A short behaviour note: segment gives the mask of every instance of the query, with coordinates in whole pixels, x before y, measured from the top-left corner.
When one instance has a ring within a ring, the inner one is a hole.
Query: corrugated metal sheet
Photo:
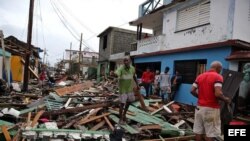
[[[177,16],[177,26],[176,30],[182,30],[197,26],[209,23],[210,15],[210,1],[208,0],[203,2],[202,2],[198,4],[187,8],[182,10],[178,11]]]
[[[63,106],[63,104],[57,101],[49,99],[46,99],[45,102],[45,104],[47,108],[49,111],[54,110],[58,110],[62,108]]]
[[[232,100],[236,95],[237,91],[239,88],[241,82],[243,78],[243,74],[242,73],[229,70],[224,69],[223,72],[223,77],[224,81],[223,86],[223,94],[226,96],[230,97]],[[224,131],[224,127],[223,125],[227,124],[231,121],[233,117],[233,113],[232,109],[236,106],[234,106],[235,104],[233,100],[232,103],[229,107],[228,105],[223,102],[221,102],[221,124],[222,132]]]
[[[233,97],[235,96],[238,89],[243,78],[243,74],[239,72],[232,71],[230,70],[224,69],[223,72],[223,77],[224,81],[223,86],[223,94],[231,98],[235,98]]]

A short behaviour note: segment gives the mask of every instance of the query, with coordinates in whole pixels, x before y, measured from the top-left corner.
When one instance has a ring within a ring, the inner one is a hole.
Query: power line
[[[63,16],[63,12],[57,7],[55,3],[53,3],[55,7],[56,7],[58,11],[61,15],[63,19],[65,22],[63,23],[67,22],[69,25],[70,27],[69,21],[68,23],[64,15]],[[82,44],[83,45],[88,48],[94,51],[94,49],[92,49],[83,39]],[[77,41],[81,41],[79,39],[78,33],[75,38]],[[75,29],[71,26],[71,29],[75,31],[72,32],[71,30],[72,33],[77,33]],[[70,29],[69,28],[69,30],[70,30]],[[77,37],[78,37],[78,38],[77,39]]]
[[[75,35],[74,34],[69,28],[63,20],[61,16],[63,15],[59,16],[61,15],[59,14],[55,5],[52,1],[53,0],[50,0],[50,2],[52,6],[53,9],[57,15],[64,26],[76,40],[79,40],[77,36]]]
[[[74,34],[74,32],[77,32],[74,30],[75,29],[71,27],[73,29],[71,30],[70,28],[66,23],[67,21],[61,10],[60,10],[52,0],[50,0],[51,6],[52,4],[53,9],[57,15],[64,26],[70,33],[77,41],[81,41],[79,40],[79,36]],[[82,45],[83,45],[88,48],[92,50],[92,51],[96,51],[93,49],[83,40]],[[72,31],[73,30],[75,31]]]
[[[37,13],[35,20],[35,24],[36,28],[35,32],[36,30],[35,37],[35,41],[38,46],[38,7],[37,9],[38,5],[39,4],[35,4],[35,9],[34,7],[35,11],[36,15]]]
[[[80,21],[74,14],[72,14],[71,10],[68,9],[66,5],[65,7],[65,5],[62,1],[58,1],[59,3],[62,7],[63,8],[68,12],[66,13],[69,13],[71,17],[72,17],[84,28],[90,32],[94,34],[97,34],[87,26]]]
[[[62,11],[52,0],[50,0],[50,4],[51,3],[53,9],[57,15],[64,26],[77,41],[81,41],[79,39],[79,35],[77,34],[76,36],[75,33],[77,33],[71,25],[70,27],[69,21],[68,23]],[[82,42],[82,45],[86,46],[84,47],[90,49],[91,51],[96,52],[93,48],[92,49],[84,39]],[[128,23],[127,21],[126,23],[124,23],[118,26],[119,27],[124,25]],[[104,55],[100,54],[99,55],[99,56],[107,58]],[[71,16],[75,17],[71,12],[70,14]],[[91,37],[92,38],[97,35],[98,34],[94,34],[94,35],[95,36]],[[78,19],[77,21],[81,23]],[[90,39],[89,37],[88,41]]]
[[[44,28],[42,27],[44,27],[42,15],[41,5],[40,0],[38,0],[39,9],[40,13],[40,17],[41,25],[42,35],[44,46],[45,49],[46,47],[46,45],[44,33]]]

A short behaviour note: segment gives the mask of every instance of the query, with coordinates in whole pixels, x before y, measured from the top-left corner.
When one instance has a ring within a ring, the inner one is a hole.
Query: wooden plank
[[[161,108],[161,107],[158,102],[157,103],[151,104],[149,105],[157,109]]]
[[[164,138],[164,141],[184,141],[191,140],[195,140],[195,135],[190,135],[188,136],[181,136],[168,138]],[[143,141],[163,141],[160,139],[151,139],[149,140],[140,140]]]
[[[39,79],[38,73],[37,75],[34,70],[29,66],[29,69],[36,78]],[[24,64],[25,64],[25,60],[23,59],[20,61]]]
[[[151,113],[151,115],[153,115],[162,110],[165,105],[166,107],[174,103],[174,101],[172,101],[168,103],[157,110]]]
[[[70,103],[72,99],[73,98],[69,98],[64,106],[66,109]]]
[[[15,136],[14,136],[12,141],[20,141],[21,137],[21,130],[24,129],[25,125],[26,127],[26,124],[22,124],[21,127],[19,127]]]
[[[138,131],[132,127],[127,124],[123,125],[119,125],[126,130],[131,134],[139,134],[139,131]],[[114,122],[118,124],[119,120],[119,118],[114,115],[109,115],[109,119],[110,117]]]
[[[162,102],[162,99],[148,99],[147,101],[151,102],[149,103]]]
[[[86,105],[82,107],[76,107],[68,109],[53,110],[53,111],[44,112],[43,116],[52,116],[64,114],[77,113],[90,109],[104,107],[108,107],[112,104],[111,103],[103,102],[102,103],[98,103],[90,105]]]
[[[12,98],[19,97],[26,97],[33,98],[37,99],[43,97],[36,94],[28,94],[18,93],[14,93],[12,94],[11,95]]]
[[[162,140],[160,141],[165,141],[164,138],[159,135],[159,138]]]
[[[106,122],[112,131],[114,131],[114,127],[113,126],[109,120],[105,115],[104,118]]]
[[[46,111],[42,110],[38,112],[33,120],[31,124],[31,127],[34,127],[38,121],[40,117],[40,116]]]
[[[16,134],[13,139],[12,141],[18,141],[19,136],[20,135]]]
[[[83,122],[88,119],[89,119],[90,116],[98,114],[96,113],[102,109],[103,108],[97,108],[91,111],[90,112],[89,114],[79,121],[79,123]]]
[[[96,120],[105,116],[109,115],[111,113],[105,113],[99,116],[96,116],[92,118],[85,120],[81,122],[78,122],[79,125],[85,124],[92,121]]]
[[[89,130],[95,131],[102,127],[105,123],[105,120],[104,120],[100,122],[96,125]]]
[[[140,129],[145,130],[159,129],[160,131],[162,129],[160,125],[156,124],[153,124],[149,125],[141,126]]]
[[[11,141],[11,138],[7,128],[4,124],[3,126],[1,126],[2,131],[6,140],[7,141]]]
[[[58,95],[61,96],[66,95],[64,94],[69,94],[74,92],[83,90],[89,88],[93,85],[93,82],[89,81],[87,81],[81,84],[77,84],[69,87],[65,87],[61,88],[55,90]]]
[[[27,121],[27,125],[29,125],[31,117],[31,112],[28,113]]]
[[[71,126],[78,122],[81,118],[82,117],[79,117],[75,119],[67,122],[68,123],[61,128],[63,129],[70,128]]]
[[[152,111],[158,110],[150,106],[146,107],[148,108],[149,112],[154,112]]]

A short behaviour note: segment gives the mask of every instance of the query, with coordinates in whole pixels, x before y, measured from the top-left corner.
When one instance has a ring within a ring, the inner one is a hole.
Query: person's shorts
[[[119,98],[120,102],[125,104],[127,102],[131,102],[135,101],[135,98],[134,93],[129,93],[125,94],[120,94]]]
[[[168,93],[168,94],[171,93],[171,88],[167,86],[162,86],[161,88],[160,86],[161,93],[165,94]]]
[[[195,111],[195,116],[194,123],[193,132],[197,134],[206,134],[207,137],[217,137],[221,135],[221,126],[220,113],[220,109],[218,108],[212,108],[208,107],[198,106],[196,110]]]

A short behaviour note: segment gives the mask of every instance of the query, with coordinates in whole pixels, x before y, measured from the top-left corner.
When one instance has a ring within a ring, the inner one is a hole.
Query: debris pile
[[[191,129],[193,122],[192,120],[194,115],[192,107],[191,108],[173,101],[166,103],[168,104],[162,103],[160,98],[144,99],[142,95],[137,91],[135,91],[136,101],[130,106],[126,116],[127,120],[126,124],[118,125],[119,117],[119,107],[117,82],[114,80],[108,80],[103,82],[97,83],[93,81],[85,81],[81,83],[72,82],[65,85],[58,85],[62,82],[56,84],[56,87],[47,89],[47,93],[43,93],[44,89],[39,89],[35,87],[33,93],[29,93],[13,92],[7,96],[3,96],[0,98],[1,102],[0,124],[1,128],[0,131],[5,139],[6,140],[16,140],[16,141],[25,139],[34,140],[40,139],[57,140],[92,140],[109,140],[113,141],[124,140],[130,141],[131,140],[163,140],[167,139],[174,140],[188,140],[195,139]]]

